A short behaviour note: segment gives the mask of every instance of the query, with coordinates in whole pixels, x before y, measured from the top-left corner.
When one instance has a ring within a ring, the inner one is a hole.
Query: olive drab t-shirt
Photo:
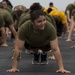
[[[75,10],[74,8],[71,14],[71,17],[72,15],[75,22]]]
[[[3,18],[1,14],[0,15],[0,28],[3,27],[4,23],[5,25]]]
[[[67,14],[67,10],[70,11],[70,16],[69,16],[71,19],[71,14],[73,9],[75,9],[75,6],[72,4],[68,4],[68,5],[65,10],[65,14]]]
[[[0,27],[4,27],[2,26],[6,27],[10,27],[8,26],[12,24],[14,23],[13,20],[13,19],[11,15],[7,10],[3,9],[0,11]]]
[[[8,6],[4,7],[5,11],[6,9],[13,17],[12,9]]]
[[[31,21],[29,20],[25,22],[20,28],[18,32],[18,38],[23,41],[25,41],[32,46],[37,47],[39,47],[47,45],[49,43],[51,42],[49,41],[55,40],[57,37],[56,31],[53,25],[47,21],[47,23],[45,25],[45,29],[44,30],[40,30],[37,34],[36,32],[35,34]]]
[[[19,27],[28,20],[30,20],[30,14],[29,13],[26,15],[22,18],[21,18],[19,23],[18,26]]]
[[[21,18],[19,23],[18,26],[20,29],[20,26],[28,20],[30,20],[30,14],[28,13],[22,18]],[[50,22],[55,28],[56,26],[55,25],[55,21],[54,20],[50,15],[46,14],[46,20]]]

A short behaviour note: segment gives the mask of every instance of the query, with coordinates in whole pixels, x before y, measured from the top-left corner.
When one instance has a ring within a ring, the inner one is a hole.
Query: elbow
[[[52,49],[52,51],[53,53],[57,51],[57,49]]]
[[[52,51],[53,53],[58,51],[59,49],[59,47],[55,48],[52,48]]]
[[[20,51],[22,51],[23,48],[15,47],[15,50]]]

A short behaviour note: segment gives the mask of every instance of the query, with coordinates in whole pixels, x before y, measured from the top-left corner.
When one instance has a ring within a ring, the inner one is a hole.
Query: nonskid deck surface
[[[7,47],[1,47],[0,45],[0,75],[13,75],[11,74],[16,75],[51,75],[49,74],[54,75],[63,75],[60,73],[56,73],[57,68],[58,68],[57,64],[55,60],[47,60],[50,62],[46,65],[34,65],[31,63],[33,58],[33,55],[29,54],[27,54],[26,55],[25,50],[23,50],[22,57],[20,60],[19,65],[19,69],[20,67],[21,72],[11,73],[7,73],[6,70],[11,68],[12,61],[11,57],[12,58],[13,51],[11,50],[14,48],[13,43],[14,45],[13,41],[15,40],[11,39],[8,39],[8,42],[9,46]],[[71,46],[74,45],[75,45],[75,42],[68,42],[64,41],[67,39],[65,38],[66,39],[60,38],[58,38],[59,42],[59,47],[60,47],[63,60],[64,67],[68,70],[72,71],[70,72],[72,73],[68,75],[75,75],[75,49],[71,49]],[[72,40],[74,41],[75,40],[75,36],[72,36]],[[48,56],[52,54],[50,53],[48,53]]]

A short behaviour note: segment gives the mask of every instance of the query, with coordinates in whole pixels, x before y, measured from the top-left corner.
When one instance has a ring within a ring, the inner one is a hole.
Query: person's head
[[[53,17],[57,25],[58,23],[59,25],[60,20],[61,19],[57,16],[55,16]]]
[[[26,10],[26,7],[22,6],[23,5],[19,5],[13,8],[15,9],[13,10],[16,15],[16,16],[20,17],[22,13]]]
[[[4,7],[8,5],[6,1],[2,1],[2,4]]]
[[[47,13],[49,14],[52,10],[52,8],[48,8]]]
[[[52,1],[51,3],[50,1],[49,6],[49,7],[53,7],[54,6]]]
[[[34,28],[34,29],[38,31],[39,30],[43,30],[45,27],[46,22],[45,13],[41,10],[37,10],[30,13],[30,19]]]
[[[34,3],[30,6],[30,12],[32,12],[36,10],[42,10],[42,5],[41,7],[40,3],[36,2]]]
[[[9,5],[12,9],[13,7],[13,6],[9,0],[2,0],[3,3],[7,3],[7,5]]]
[[[21,11],[23,10],[17,10],[13,12],[15,13],[14,14],[19,18],[23,12]]]

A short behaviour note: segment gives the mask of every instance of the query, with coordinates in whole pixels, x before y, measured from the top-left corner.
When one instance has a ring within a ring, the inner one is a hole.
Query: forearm
[[[63,30],[64,34],[66,34],[68,30],[68,24],[66,22],[64,25],[64,29]]]
[[[9,27],[15,38],[16,40],[17,36],[17,33],[15,29],[13,24],[11,25],[9,26],[11,27]]]
[[[65,68],[63,66],[62,58],[59,48],[57,49],[59,50],[54,50],[53,53],[56,59],[59,69],[61,68]]]
[[[69,22],[70,20],[70,13],[71,12],[67,11],[67,16]]]
[[[18,64],[20,59],[21,51],[21,50],[16,49],[14,50],[13,59],[12,68],[18,68]]]
[[[6,34],[5,29],[2,29],[1,33],[2,35],[2,43],[6,43]]]

